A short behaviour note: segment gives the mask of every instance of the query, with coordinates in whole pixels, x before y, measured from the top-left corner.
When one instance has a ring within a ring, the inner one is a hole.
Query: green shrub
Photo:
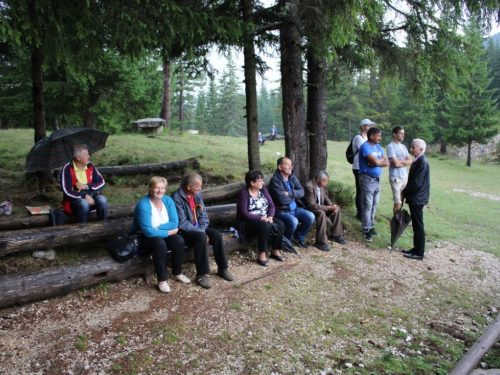
[[[355,200],[355,188],[352,186],[344,184],[341,181],[331,180],[327,187],[330,198],[334,201],[341,207],[345,209],[349,207],[354,204]]]

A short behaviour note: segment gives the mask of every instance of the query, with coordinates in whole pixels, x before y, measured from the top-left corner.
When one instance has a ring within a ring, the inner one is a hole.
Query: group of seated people
[[[282,262],[283,237],[301,247],[309,247],[305,239],[316,217],[317,220],[315,247],[329,252],[328,240],[342,244],[346,243],[343,233],[340,208],[330,201],[326,187],[330,176],[323,170],[303,188],[292,170],[292,164],[290,158],[282,157],[277,160],[277,168],[269,184],[269,192],[265,185],[261,171],[248,171],[245,177],[246,186],[239,192],[237,199],[236,227],[242,242],[249,236],[256,236],[258,244],[257,264],[268,267],[269,261],[266,256],[267,242],[271,241],[270,258]],[[170,197],[166,195],[167,179],[156,176],[150,180],[148,193],[136,204],[131,233],[141,233],[140,248],[152,257],[160,292],[170,292],[166,274],[167,254],[171,253],[172,278],[183,283],[191,283],[190,279],[181,273],[185,246],[193,247],[196,270],[195,282],[205,289],[213,287],[207,276],[210,272],[207,249],[211,244],[218,269],[217,275],[230,282],[235,278],[229,271],[221,232],[209,227],[209,220],[201,193],[202,177],[197,173],[191,172],[183,176],[180,186]],[[107,210],[107,199],[99,193],[106,183],[92,163],[86,145],[74,146],[73,160],[64,167],[62,181],[64,197],[64,210],[77,216],[79,222],[86,222],[90,209],[96,208],[98,220],[106,220]]]

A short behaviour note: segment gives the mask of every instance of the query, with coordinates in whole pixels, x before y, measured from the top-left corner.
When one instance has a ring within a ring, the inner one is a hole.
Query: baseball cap
[[[368,125],[372,126],[376,124],[377,123],[370,121],[372,120],[367,119],[363,119],[360,123],[360,126],[367,125]]]

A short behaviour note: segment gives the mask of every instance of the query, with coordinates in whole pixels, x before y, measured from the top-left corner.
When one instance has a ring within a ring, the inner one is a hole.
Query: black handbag
[[[127,261],[135,256],[137,252],[140,240],[140,234],[133,235],[129,234],[126,230],[121,230],[116,236],[113,240],[106,245],[106,249],[111,256],[116,260],[122,263]]]

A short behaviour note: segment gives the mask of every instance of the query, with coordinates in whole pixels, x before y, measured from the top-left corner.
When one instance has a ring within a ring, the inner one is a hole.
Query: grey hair
[[[88,146],[84,144],[73,145],[73,158],[76,159],[76,157],[80,156],[83,150],[87,150],[88,152]]]
[[[412,144],[415,143],[419,146],[418,147],[422,149],[422,153],[425,153],[426,149],[426,142],[424,140],[420,139],[414,139],[412,142]]]
[[[181,188],[185,188],[188,186],[193,186],[195,182],[195,181],[200,180],[198,181],[203,181],[201,176],[198,173],[194,172],[190,172],[183,176],[181,183]]]
[[[325,177],[329,179],[330,177],[328,173],[324,170],[321,170],[317,172],[315,176],[316,179],[321,179],[325,178]]]

